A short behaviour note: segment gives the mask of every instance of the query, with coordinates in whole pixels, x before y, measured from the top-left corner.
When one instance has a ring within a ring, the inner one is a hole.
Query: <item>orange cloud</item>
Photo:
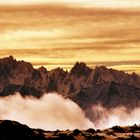
[[[1,16],[0,25],[0,45],[0,58],[9,55],[13,55],[19,59],[23,59],[31,62],[35,65],[45,65],[52,68],[58,64],[64,66],[65,68],[70,67],[77,61],[82,61],[87,62],[90,66],[91,62],[93,65],[97,64],[103,64],[108,66],[123,65],[119,62],[125,62],[124,65],[132,65],[136,64],[139,65],[139,63],[134,63],[140,60],[140,42],[139,38],[140,34],[140,17],[139,19],[140,12],[139,10],[125,9],[112,9],[90,8],[73,7],[62,5],[43,5],[37,6],[1,6],[0,9]],[[49,63],[53,63],[51,67]],[[67,62],[67,65],[64,63]],[[115,62],[115,64],[111,64]]]

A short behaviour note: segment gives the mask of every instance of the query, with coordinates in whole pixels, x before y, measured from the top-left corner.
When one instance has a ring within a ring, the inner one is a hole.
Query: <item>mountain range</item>
[[[51,92],[51,93],[56,92],[63,96],[63,97],[68,98],[72,100],[76,103],[85,111],[87,116],[91,119],[90,117],[89,110],[93,105],[99,104],[108,109],[115,108],[113,107],[123,106],[130,110],[140,106],[140,76],[135,73],[129,74],[122,71],[115,70],[113,69],[109,69],[104,66],[98,66],[93,69],[88,67],[85,63],[81,62],[76,62],[69,72],[65,71],[61,68],[57,68],[49,71],[43,66],[37,69],[34,68],[31,63],[22,61],[18,61],[11,56],[0,59],[0,96],[2,97],[10,95],[16,93],[14,92],[19,92],[23,97],[31,95],[32,96],[39,98],[45,94]]]

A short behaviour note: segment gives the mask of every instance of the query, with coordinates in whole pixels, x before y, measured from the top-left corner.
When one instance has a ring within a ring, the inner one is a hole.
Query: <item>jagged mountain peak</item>
[[[59,68],[56,68],[50,71],[60,72],[64,72],[63,68],[57,67]]]
[[[7,57],[5,57],[0,59],[0,62],[11,62],[15,60],[13,56],[11,55]]]
[[[38,68],[38,71],[42,73],[47,73],[47,69],[43,66],[42,66]]]
[[[24,85],[35,88],[36,89],[41,91],[42,92],[48,92],[55,91],[61,94],[65,94],[66,95],[71,94],[71,92],[77,92],[75,91],[82,89],[80,88],[90,87],[94,85],[106,83],[104,82],[113,82],[127,85],[135,87],[140,87],[140,76],[134,73],[132,75],[125,73],[125,72],[112,69],[108,69],[107,67],[103,66],[98,66],[94,69],[89,68],[84,62],[76,62],[75,64],[70,71],[70,72],[65,71],[61,68],[59,67],[50,71],[46,71],[48,70],[43,66],[37,69],[33,68],[32,64],[24,61],[17,61],[13,56],[9,56],[2,59],[0,59],[0,91],[3,91],[6,86],[10,84],[20,85],[24,86]]]
[[[140,87],[140,76],[134,73],[130,74],[126,73],[123,71],[116,70],[111,68],[110,69],[104,66],[97,66],[94,70],[94,75],[93,82],[94,84],[98,84],[106,82],[113,81],[117,83],[129,85],[131,85],[135,87]]]
[[[5,57],[0,59],[0,65],[4,67],[4,66],[8,67],[9,66],[13,67],[14,64],[17,63],[16,58],[15,60],[13,56],[8,56],[10,57]]]
[[[95,71],[102,73],[114,73],[112,72],[116,73],[115,72],[117,73],[128,74],[123,71],[118,70],[111,68],[107,68],[106,66],[102,65],[101,66],[97,66],[95,67]]]
[[[102,65],[98,66],[97,65],[95,69],[99,70],[98,69],[104,70],[108,69],[106,66]]]
[[[0,96],[7,96],[11,95],[16,92],[19,92],[22,96],[26,96],[31,95],[37,97],[41,97],[44,93],[53,92],[57,92],[63,96],[71,99],[75,102],[85,111],[86,115],[90,118],[91,106],[100,103],[106,108],[117,107],[118,105],[122,105],[128,108],[134,108],[140,106],[140,76],[135,73],[129,74],[125,73],[125,72],[112,69],[108,69],[107,67],[103,66],[98,66],[94,69],[89,68],[85,63],[81,62],[77,62],[69,72],[65,71],[61,68],[57,68],[50,71],[47,71],[46,67],[41,67],[37,69],[34,69],[31,63],[26,62],[22,61],[18,61],[11,56],[1,59],[0,60]]]
[[[68,73],[67,72],[63,70],[64,69],[59,67],[55,69],[54,69],[50,71],[49,72],[50,77],[52,75],[56,77],[66,76]]]
[[[11,55],[7,57],[5,57],[0,59],[0,65],[6,66],[8,66],[6,67],[11,66],[12,69],[12,65],[14,67],[20,66],[27,67],[33,69],[33,67],[31,63],[23,61],[24,60],[18,61]]]
[[[85,75],[90,74],[88,73],[92,70],[83,62],[76,62],[74,66],[72,68],[70,72],[72,74],[79,74],[77,75],[81,74]]]

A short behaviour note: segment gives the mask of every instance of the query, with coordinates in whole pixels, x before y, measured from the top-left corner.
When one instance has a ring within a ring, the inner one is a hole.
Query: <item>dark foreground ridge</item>
[[[32,129],[25,125],[23,125],[17,122],[8,120],[1,120],[0,123],[0,140],[45,140],[45,138],[43,134],[44,131],[42,130],[37,129],[37,130]]]
[[[87,130],[80,130],[76,129],[72,131],[68,130],[64,131],[58,131],[60,130],[54,131],[46,131],[39,129],[32,129],[27,126],[14,121],[6,120],[1,120],[0,123],[0,140],[139,140],[140,138],[140,126],[135,125],[133,126],[129,126],[125,127],[115,126],[109,129],[102,130],[95,130],[91,128]]]

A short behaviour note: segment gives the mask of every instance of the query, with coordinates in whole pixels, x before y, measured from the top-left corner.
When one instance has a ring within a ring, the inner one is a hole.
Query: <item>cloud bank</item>
[[[0,34],[1,38],[0,43],[1,45],[0,50],[0,57],[4,57],[10,54],[19,59],[28,61],[34,64],[41,63],[37,66],[44,65],[44,62],[57,63],[57,65],[46,65],[47,69],[51,69],[59,66],[66,69],[67,67],[71,68],[70,64],[73,64],[77,61],[81,61],[85,62],[89,65],[91,63],[98,62],[102,63],[104,61],[103,65],[110,65],[112,68],[112,61],[115,62],[114,66],[118,65],[120,70],[122,66],[119,62],[123,61],[124,62],[135,62],[130,64],[133,71],[140,73],[140,68],[137,69],[136,62],[140,60],[140,48],[139,46],[140,42],[139,38],[140,34],[140,9],[115,9],[93,8],[85,8],[66,5],[46,4],[47,5],[21,6],[14,6],[10,7],[0,6],[1,19],[0,22]],[[126,72],[128,68],[127,65],[129,63],[123,63]],[[97,1],[98,4],[104,3],[108,0],[102,0],[101,3]],[[117,3],[123,3],[122,1],[114,0],[116,4]],[[66,61],[68,65],[63,65]],[[106,3],[114,3],[110,1]]]
[[[69,130],[78,129],[89,129],[87,128],[102,129],[109,128],[116,125],[125,126],[129,125],[138,124],[140,123],[140,108],[137,108],[129,112],[123,107],[119,107],[108,110],[100,105],[93,106],[89,111],[90,116],[90,120],[93,117],[92,122],[86,117],[84,112],[77,104],[72,101],[68,99],[64,99],[62,96],[53,93],[44,95],[40,100],[36,99],[32,97],[23,98],[17,93],[16,95],[0,98],[0,119],[3,120],[7,119],[10,120],[14,120],[24,124],[26,124],[32,128],[40,128],[46,130],[64,130],[71,129]]]
[[[97,118],[98,116],[98,119],[96,119],[94,124],[96,128],[102,129],[109,128],[116,125],[123,126],[133,125],[136,124],[140,124],[140,108],[135,108],[134,110],[130,111],[129,111],[124,107],[119,107],[108,110],[100,105],[96,105],[98,106],[93,106],[92,109],[92,114],[94,114],[93,118]]]
[[[24,124],[26,124],[33,128],[41,128],[47,130],[54,130],[58,129],[62,130],[79,128],[80,129],[85,129],[90,127],[94,127],[92,123],[86,118],[82,110],[73,102],[67,99],[65,99],[61,96],[56,94],[51,93],[53,94],[47,94],[39,100],[38,100],[34,98],[27,97],[29,98],[24,99],[18,94],[17,94],[13,96],[9,96],[4,98],[0,98],[0,119],[3,119],[14,120]]]

